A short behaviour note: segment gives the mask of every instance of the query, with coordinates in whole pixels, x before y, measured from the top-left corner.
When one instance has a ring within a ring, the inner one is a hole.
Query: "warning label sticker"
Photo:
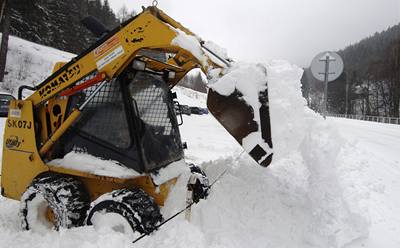
[[[104,67],[123,54],[124,54],[124,51],[122,46],[118,46],[118,47],[99,60],[96,63],[98,70],[102,69]]]
[[[115,35],[106,41],[101,45],[93,51],[93,53],[96,60],[98,58],[105,54],[113,48],[120,44],[119,36]]]
[[[21,110],[19,109],[10,109],[9,114],[10,117],[13,118],[21,118]]]

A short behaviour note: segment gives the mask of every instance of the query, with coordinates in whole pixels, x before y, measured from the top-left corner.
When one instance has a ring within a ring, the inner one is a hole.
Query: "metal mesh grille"
[[[160,134],[167,135],[171,135],[172,130],[172,126],[171,119],[169,115],[170,114],[167,103],[167,94],[166,87],[164,83],[158,76],[149,74],[138,74],[135,78],[134,82],[130,86],[130,91],[134,100],[136,101],[139,113],[140,118],[147,124],[157,128]]]
[[[76,126],[79,130],[112,144],[117,147],[122,148],[127,148],[130,144],[130,138],[128,125],[119,83],[112,81],[105,85],[87,105],[82,112],[82,116]],[[83,90],[81,94],[74,96],[80,103],[84,102],[93,92],[98,86],[96,85]]]
[[[133,81],[129,84],[129,88],[131,95],[137,106],[137,111],[143,124],[143,134],[141,144],[144,149],[145,158],[147,162],[145,167],[149,170],[159,168],[173,161],[182,158],[183,154],[182,149],[179,132],[176,121],[175,113],[173,110],[172,102],[169,95],[169,91],[161,76],[149,73],[138,72]]]

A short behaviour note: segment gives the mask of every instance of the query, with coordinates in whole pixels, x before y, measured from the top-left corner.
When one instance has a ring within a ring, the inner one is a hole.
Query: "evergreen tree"
[[[328,109],[333,113],[344,113],[346,89],[346,83],[349,82],[349,98],[348,102],[352,114],[360,114],[399,117],[400,93],[400,23],[380,33],[375,33],[373,36],[369,37],[338,52],[342,56],[345,66],[345,74],[349,77],[343,76],[329,84],[328,103]],[[320,92],[315,86],[312,79],[308,77],[303,77],[303,84],[309,86],[309,92]],[[317,97],[316,93],[311,96]]]
[[[109,5],[108,0],[104,0],[104,4],[99,0],[67,0],[63,1],[45,0],[20,0],[18,1],[11,1],[12,8],[11,17],[11,34],[34,42],[54,47],[66,51],[77,53],[81,52],[92,44],[96,39],[92,34],[81,25],[80,20],[89,15],[91,15],[101,20],[110,30],[117,26],[119,22]]]

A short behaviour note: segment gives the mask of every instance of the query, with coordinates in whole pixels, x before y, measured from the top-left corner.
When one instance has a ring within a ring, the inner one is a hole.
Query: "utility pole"
[[[335,61],[337,60],[333,57],[331,58],[328,53],[326,56],[325,54],[325,58],[322,58],[318,61],[326,63],[325,64],[325,70],[323,73],[319,73],[324,75],[324,96],[323,111],[323,115],[324,119],[326,119],[327,111],[328,91],[328,87],[329,77],[330,72],[329,71],[329,66],[330,62]]]
[[[322,108],[323,116],[326,120],[327,113],[327,109],[328,87],[328,83],[333,81],[337,79],[342,73],[344,68],[343,61],[338,53],[327,51],[317,54],[319,55],[315,56],[311,64],[311,71],[313,76],[320,81],[324,83],[324,95]]]
[[[10,8],[8,0],[0,0],[1,4],[0,21],[2,25],[2,35],[0,51],[0,82],[3,82],[5,73],[7,55],[10,26]]]
[[[347,119],[348,111],[348,99],[349,83],[349,76],[348,74],[350,73],[346,72],[346,89],[345,104],[345,116]]]

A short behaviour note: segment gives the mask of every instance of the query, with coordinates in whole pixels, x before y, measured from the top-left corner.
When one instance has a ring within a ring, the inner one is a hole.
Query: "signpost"
[[[327,97],[328,83],[335,80],[342,74],[344,66],[341,58],[338,54],[334,52],[326,51],[327,52],[322,52],[315,56],[311,64],[311,71],[314,77],[318,80],[324,82],[324,92],[323,115],[326,119],[327,107]]]

